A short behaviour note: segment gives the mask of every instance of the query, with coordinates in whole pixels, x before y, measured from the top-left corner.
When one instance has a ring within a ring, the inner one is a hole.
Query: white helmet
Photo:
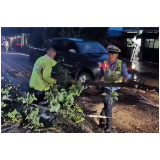
[[[113,45],[109,45],[107,48],[108,52],[111,53],[118,53],[122,51],[117,47]]]

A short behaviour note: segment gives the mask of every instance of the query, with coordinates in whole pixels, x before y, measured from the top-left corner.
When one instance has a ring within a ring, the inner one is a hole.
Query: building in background
[[[5,41],[5,37],[3,36],[1,36],[1,47],[4,47]]]
[[[154,48],[154,40],[155,42],[155,46],[159,45],[158,44],[157,41],[158,43],[159,31],[159,27],[123,27],[123,32],[130,33],[136,33],[136,36],[132,40],[136,42],[140,47],[143,46],[141,47],[146,47],[144,46]],[[143,45],[143,43],[146,44],[147,45]],[[152,38],[154,39],[149,39]],[[149,42],[151,41],[151,43]],[[143,42],[142,41],[143,39]],[[150,46],[149,44],[150,43]]]
[[[134,54],[132,53],[133,55],[133,60],[134,58],[134,57],[138,57],[140,61],[146,61],[155,63],[159,63],[159,27],[124,27],[123,30],[123,32],[130,33],[135,33],[137,34],[133,37],[135,38],[127,38],[128,46],[129,47],[134,47],[132,46],[136,44],[136,50]],[[135,43],[130,43],[133,42]],[[132,45],[129,45],[130,44]]]

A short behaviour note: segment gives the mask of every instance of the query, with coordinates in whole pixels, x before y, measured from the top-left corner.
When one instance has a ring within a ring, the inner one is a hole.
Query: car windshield
[[[102,45],[97,42],[76,42],[79,49],[82,54],[105,54],[109,52],[102,46]]]

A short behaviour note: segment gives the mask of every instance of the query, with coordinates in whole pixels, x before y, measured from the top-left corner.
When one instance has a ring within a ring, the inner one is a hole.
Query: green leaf
[[[59,92],[58,99],[60,102],[63,101],[64,97],[64,92],[61,92],[60,94]]]
[[[11,115],[10,111],[7,115],[9,118]]]
[[[75,85],[71,85],[73,86],[69,87],[70,90],[75,89],[77,87]]]
[[[118,101],[118,97],[115,97],[115,100]]]
[[[26,96],[27,96],[28,99],[29,96],[29,91]]]
[[[82,110],[82,109],[79,108],[78,111],[80,113],[84,112]]]
[[[60,108],[60,104],[58,104],[54,106],[51,106],[50,111],[51,112],[58,112]]]
[[[103,96],[107,96],[107,94],[105,93],[100,94]]]
[[[79,123],[85,120],[82,116],[80,119],[75,121],[75,123]]]
[[[3,102],[1,102],[1,106],[2,108],[7,106],[8,105]]]
[[[119,93],[115,92],[114,91],[113,96],[118,96],[118,94]]]

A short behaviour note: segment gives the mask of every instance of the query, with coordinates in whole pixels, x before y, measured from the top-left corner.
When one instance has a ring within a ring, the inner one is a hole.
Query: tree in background
[[[33,28],[30,27],[25,29],[27,30],[25,31],[30,32],[29,39],[29,44],[36,47],[40,47],[43,43],[45,39],[45,35],[46,29],[44,28],[37,28],[39,27]]]
[[[85,39],[90,40],[97,41],[103,45],[105,44],[105,41],[108,36],[107,32],[108,32],[109,27],[84,27],[82,28],[81,29],[81,37]]]
[[[55,28],[57,27],[48,27],[47,26],[45,35],[46,39],[57,37],[69,37],[84,38],[82,39],[97,41],[103,45],[104,45],[106,39],[108,35],[107,33],[109,28],[110,27],[61,27]]]
[[[105,44],[105,41],[108,36],[107,32],[108,32],[109,27],[46,27],[46,28],[42,30],[41,28],[31,28],[32,31],[31,32],[29,40],[30,44],[36,47],[38,47],[42,45],[43,41],[51,38],[60,37],[68,37],[73,38],[71,37],[78,38],[82,38],[86,40],[90,40],[97,41],[103,45]]]
[[[79,37],[80,35],[80,28],[78,27],[47,27],[46,30],[45,34],[45,38],[48,39],[56,37]]]

